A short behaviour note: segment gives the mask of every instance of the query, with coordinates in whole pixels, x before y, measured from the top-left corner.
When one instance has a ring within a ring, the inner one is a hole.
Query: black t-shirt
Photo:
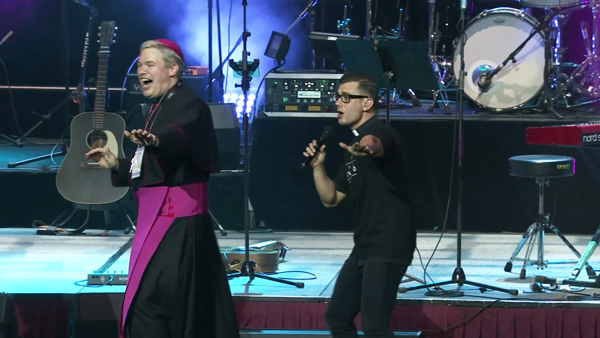
[[[355,136],[350,143],[359,142],[364,136],[369,135],[375,136],[381,141],[384,151],[383,157],[354,156],[347,152],[344,156],[344,163],[335,179],[335,188],[349,197],[353,207],[355,225],[354,240],[355,246],[351,254],[363,258],[376,258],[401,262],[408,265],[412,260],[416,242],[416,232],[412,225],[407,190],[407,159],[405,145],[400,135],[392,128],[381,122],[374,116],[353,131]]]

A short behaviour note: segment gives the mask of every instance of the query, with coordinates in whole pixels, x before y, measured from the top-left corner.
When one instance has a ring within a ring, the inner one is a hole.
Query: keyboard
[[[526,129],[526,143],[529,144],[550,145],[571,146],[579,146],[600,145],[600,121],[591,121],[586,123],[554,126],[534,127],[530,127]]]

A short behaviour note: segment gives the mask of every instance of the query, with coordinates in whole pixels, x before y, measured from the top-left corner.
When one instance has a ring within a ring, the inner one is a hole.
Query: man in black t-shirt
[[[346,74],[340,79],[336,102],[339,124],[349,126],[354,136],[349,145],[342,143],[338,144],[346,150],[343,164],[334,181],[328,177],[323,165],[326,156],[325,145],[316,150],[317,141],[310,143],[303,154],[307,157],[314,156],[311,162],[316,188],[322,202],[327,207],[335,207],[348,195],[353,208],[355,225],[353,250],[341,269],[325,316],[333,337],[353,337],[357,335],[354,319],[360,311],[362,328],[367,337],[394,337],[389,325],[395,303],[398,285],[411,262],[416,243],[416,233],[410,222],[410,212],[407,190],[406,150],[403,140],[395,130],[379,121],[376,116],[378,88],[370,76],[359,74]]]

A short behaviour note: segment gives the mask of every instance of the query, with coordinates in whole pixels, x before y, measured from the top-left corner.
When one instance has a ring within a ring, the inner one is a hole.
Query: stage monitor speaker
[[[209,105],[211,112],[219,149],[221,166],[221,170],[234,170],[239,169],[241,157],[241,146],[240,127],[235,108],[236,108],[235,104],[225,104],[211,103]]]

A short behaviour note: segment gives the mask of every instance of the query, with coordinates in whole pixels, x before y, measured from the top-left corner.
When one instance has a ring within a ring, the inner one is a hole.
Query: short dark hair
[[[377,101],[379,92],[378,86],[377,85],[372,77],[366,74],[354,73],[347,73],[342,76],[339,81],[339,85],[351,82],[358,82],[358,89],[361,95],[366,95],[373,100]]]

